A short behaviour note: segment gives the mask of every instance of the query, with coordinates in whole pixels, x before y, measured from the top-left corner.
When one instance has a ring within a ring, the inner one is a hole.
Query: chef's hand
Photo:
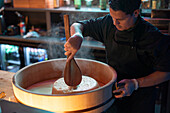
[[[69,56],[67,60],[67,62],[71,60],[80,48],[81,44],[83,40],[83,36],[80,34],[74,34],[74,35],[70,37],[64,45],[64,50],[66,51],[65,54],[66,56],[70,55]]]
[[[114,94],[115,98],[121,98],[125,96],[130,96],[136,88],[135,85],[134,80],[132,79],[124,79],[119,82],[117,83],[120,84],[124,84],[124,86],[119,88],[119,89],[114,90],[113,92],[115,95]]]

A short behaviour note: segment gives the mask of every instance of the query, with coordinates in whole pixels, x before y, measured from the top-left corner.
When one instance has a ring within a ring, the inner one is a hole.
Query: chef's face
[[[134,11],[135,12],[131,15],[132,14],[127,14],[124,12],[120,10],[116,11],[115,11],[111,8],[109,8],[111,17],[112,17],[113,21],[113,23],[119,31],[127,30],[133,27],[134,26],[137,19],[139,13],[138,10]]]

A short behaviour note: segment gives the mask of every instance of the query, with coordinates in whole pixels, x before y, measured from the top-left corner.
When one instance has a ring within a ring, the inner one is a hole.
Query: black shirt
[[[118,80],[120,80],[126,78],[139,78],[145,76],[146,76],[157,70],[157,71],[161,71],[170,72],[170,37],[167,35],[163,35],[158,29],[148,22],[139,16],[135,26],[134,27],[130,29],[125,31],[121,31],[117,30],[113,23],[112,17],[109,14],[105,16],[95,19],[80,21],[79,23],[83,24],[83,35],[86,36],[90,36],[104,44],[106,49],[106,56],[108,64],[114,68],[117,71],[118,75]],[[139,61],[140,62],[133,61],[133,59],[130,59],[132,53],[130,51],[134,48],[136,52],[136,56]],[[137,66],[139,62],[143,65],[142,69]]]

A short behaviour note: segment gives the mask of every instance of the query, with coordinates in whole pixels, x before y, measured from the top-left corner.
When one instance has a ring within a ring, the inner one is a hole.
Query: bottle
[[[16,15],[20,18],[19,28],[20,26],[20,35],[23,36],[26,34],[26,29],[25,20],[24,16],[20,14],[20,13],[16,11],[16,13],[15,11]]]
[[[22,17],[19,25],[20,27],[20,35],[23,36],[26,34],[26,28],[25,24],[24,17]]]
[[[59,0],[59,7],[65,6],[64,5],[64,0]]]
[[[66,6],[70,6],[70,0],[65,0],[65,2]]]
[[[157,0],[152,0],[152,9],[156,9],[157,7]]]
[[[54,8],[58,8],[59,6],[59,0],[54,0]]]
[[[74,0],[74,3],[75,9],[80,9],[81,7],[81,0]]]
[[[102,10],[106,10],[106,0],[100,0],[100,9]]]
[[[91,1],[92,3],[92,0],[84,0],[86,1],[86,5],[87,7],[91,7],[92,5]]]
[[[157,0],[156,9],[160,9],[161,5],[161,0]]]

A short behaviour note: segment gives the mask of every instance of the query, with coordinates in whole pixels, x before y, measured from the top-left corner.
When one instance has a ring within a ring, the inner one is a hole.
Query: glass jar
[[[80,9],[81,7],[81,0],[74,0],[74,3],[75,9]]]
[[[100,9],[102,10],[106,10],[106,0],[100,0]]]

